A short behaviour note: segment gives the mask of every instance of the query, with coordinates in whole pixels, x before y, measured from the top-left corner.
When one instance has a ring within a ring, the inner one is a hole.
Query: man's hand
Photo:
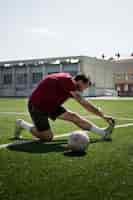
[[[112,121],[115,120],[110,116],[105,115],[103,118],[110,124],[112,125]]]

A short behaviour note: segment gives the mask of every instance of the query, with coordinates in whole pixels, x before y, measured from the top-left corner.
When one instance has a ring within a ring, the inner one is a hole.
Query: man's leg
[[[70,111],[66,111],[66,112],[59,116],[58,118],[64,120],[69,121],[73,123],[82,129],[85,130],[91,131],[97,133],[97,134],[103,136],[101,137],[105,137],[108,132],[112,133],[110,132],[112,132],[112,127],[104,128],[100,128],[96,126],[96,125],[89,121],[88,121],[84,118],[80,116],[76,113]]]
[[[28,103],[28,108],[31,118],[33,122],[33,124],[27,122],[21,119],[18,119],[16,122],[15,138],[19,138],[21,134],[22,129],[25,129],[29,131],[34,136],[40,139],[41,140],[47,141],[51,141],[53,137],[53,134],[50,128],[50,125],[48,119],[48,115],[46,113],[42,112],[35,107],[30,103]]]
[[[53,137],[53,134],[50,128],[50,127],[46,130],[39,131],[34,125],[21,119],[18,119],[16,122],[15,138],[18,139],[20,137],[21,133],[22,130],[24,129],[29,131],[34,137],[38,138],[43,141],[51,141]],[[41,128],[43,129],[42,126]]]

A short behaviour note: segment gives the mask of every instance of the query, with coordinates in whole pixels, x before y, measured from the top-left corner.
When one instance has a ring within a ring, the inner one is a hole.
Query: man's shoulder
[[[59,72],[61,73],[52,74],[55,76],[61,78],[72,78],[71,74],[66,72]]]

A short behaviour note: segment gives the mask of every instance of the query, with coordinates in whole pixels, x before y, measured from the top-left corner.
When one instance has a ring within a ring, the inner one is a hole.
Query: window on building
[[[124,91],[127,92],[128,90],[128,84],[124,85]]]
[[[120,80],[120,78],[121,78],[119,74],[115,74],[115,78],[116,80]]]
[[[128,74],[126,72],[125,77],[126,82],[129,78]]]
[[[16,84],[21,84],[19,85],[23,84],[23,85],[27,83],[27,74],[25,73],[18,73],[16,76]]]
[[[60,73],[58,72],[48,72],[48,76],[50,74],[56,73]]]
[[[70,73],[72,76],[76,76],[78,72],[76,71],[70,71],[72,72],[67,72]]]
[[[117,86],[117,91],[121,91],[121,90],[120,86]]]
[[[43,77],[43,73],[41,72],[33,72],[32,75],[32,83],[35,84],[39,82],[42,78]]]
[[[128,79],[128,75],[127,77],[125,73],[115,73],[115,80],[119,80],[117,81],[121,80],[125,80]]]
[[[10,73],[6,74],[4,74],[3,79],[3,84],[12,84],[12,74]]]
[[[133,74],[130,75],[131,80],[133,80]]]
[[[79,71],[71,71],[67,70],[69,71],[66,70],[65,71],[61,71],[63,72],[71,74],[72,76],[76,76],[78,72]]]

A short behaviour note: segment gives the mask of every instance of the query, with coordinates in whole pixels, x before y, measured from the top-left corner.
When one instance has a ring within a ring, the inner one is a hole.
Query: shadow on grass
[[[65,146],[64,148],[63,144],[66,144],[67,141],[65,140],[60,140],[47,143],[45,143],[38,141],[31,141],[30,143],[30,140],[22,140],[22,144],[21,141],[21,140],[18,141],[20,142],[15,144],[15,143],[10,145],[7,147],[9,150],[22,152],[35,153],[42,153],[57,152],[61,152],[65,150]],[[26,142],[28,143],[23,143]]]
[[[88,153],[84,152],[76,152],[68,151],[64,151],[64,155],[70,157],[79,157],[84,156]]]
[[[12,151],[24,152],[31,153],[41,153],[58,152],[63,152],[65,156],[76,157],[83,156],[87,154],[84,152],[72,152],[69,150],[67,151],[65,147],[65,144],[67,144],[67,140],[53,140],[52,142],[46,143],[42,142],[37,140],[37,141],[27,139],[23,140],[20,140],[16,142],[18,143],[13,143],[6,148]],[[91,144],[99,142],[103,142],[103,140],[99,139],[91,139],[90,141],[90,145]]]

